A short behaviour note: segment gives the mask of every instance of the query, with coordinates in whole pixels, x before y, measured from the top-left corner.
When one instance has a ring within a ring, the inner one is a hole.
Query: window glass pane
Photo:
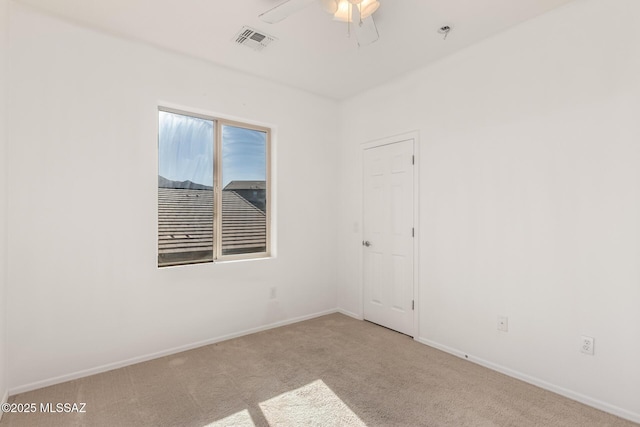
[[[222,255],[266,252],[267,208],[267,132],[226,125],[222,125],[222,148]]]
[[[172,113],[159,111],[159,129],[158,224],[158,265],[162,266],[209,261],[213,261],[213,207],[214,121]]]

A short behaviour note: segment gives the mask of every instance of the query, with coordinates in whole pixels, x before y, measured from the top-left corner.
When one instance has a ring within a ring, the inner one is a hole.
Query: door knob
[[[371,242],[367,241],[363,241],[363,243],[362,243],[365,247],[369,247],[371,246]]]

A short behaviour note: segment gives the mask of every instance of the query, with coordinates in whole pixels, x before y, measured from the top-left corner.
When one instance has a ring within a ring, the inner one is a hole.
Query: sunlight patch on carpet
[[[268,400],[260,403],[260,407],[270,426],[289,426],[293,425],[320,426],[367,426],[321,379],[313,382],[295,390],[290,391]]]
[[[255,427],[249,412],[245,409],[222,419],[206,425],[205,427]]]

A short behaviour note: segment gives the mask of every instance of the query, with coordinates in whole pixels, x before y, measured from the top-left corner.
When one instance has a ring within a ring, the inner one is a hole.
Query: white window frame
[[[207,120],[214,121],[214,166],[214,178],[213,189],[214,193],[213,234],[213,260],[202,262],[187,262],[163,265],[157,268],[177,266],[207,264],[228,261],[258,259],[271,257],[272,252],[271,243],[271,214],[273,203],[271,199],[271,186],[272,176],[271,172],[272,156],[271,144],[272,128],[236,120],[232,120],[186,110],[163,106],[158,106],[157,112],[159,120],[159,113],[163,112],[177,114]],[[265,217],[266,224],[265,233],[265,251],[227,255],[222,255],[222,193],[223,189],[221,185],[222,179],[222,126],[230,126],[262,132],[266,134],[265,149],[266,157],[265,198],[266,196]],[[159,122],[156,128],[159,135]],[[158,251],[158,242],[155,249]],[[158,211],[155,217],[158,218]]]

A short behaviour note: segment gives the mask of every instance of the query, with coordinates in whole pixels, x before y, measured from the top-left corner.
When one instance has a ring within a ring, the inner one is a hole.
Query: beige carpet
[[[634,424],[415,342],[408,337],[369,323],[335,314],[260,333],[11,397],[10,403],[86,403],[86,413],[76,414],[55,413],[5,414],[0,426],[298,426],[601,426],[639,426]]]

